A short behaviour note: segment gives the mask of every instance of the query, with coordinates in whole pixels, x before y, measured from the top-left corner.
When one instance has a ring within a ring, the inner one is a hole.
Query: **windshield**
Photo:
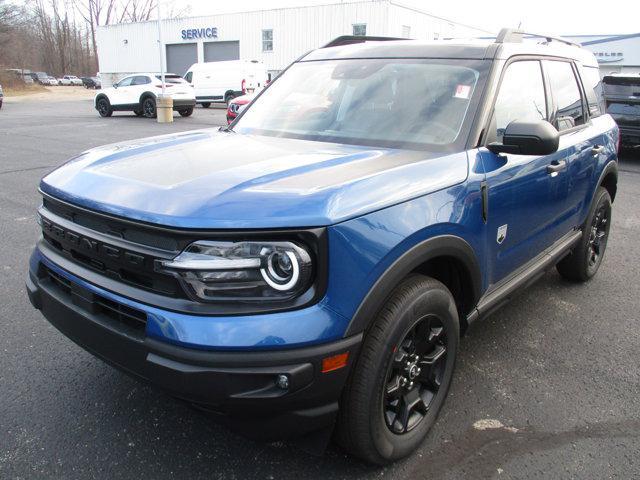
[[[451,149],[467,136],[462,134],[467,126],[469,114],[477,102],[481,73],[486,67],[484,62],[464,60],[406,59],[357,59],[304,62],[295,64],[285,72],[251,105],[234,126],[236,132],[343,143],[404,148],[434,148],[438,150]]]

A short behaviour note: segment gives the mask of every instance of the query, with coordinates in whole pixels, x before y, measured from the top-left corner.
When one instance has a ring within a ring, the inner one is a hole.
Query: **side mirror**
[[[503,135],[503,143],[493,142],[486,147],[494,153],[509,153],[523,155],[548,155],[557,151],[559,144],[559,132],[548,122],[543,120],[530,122],[517,120],[508,124]]]

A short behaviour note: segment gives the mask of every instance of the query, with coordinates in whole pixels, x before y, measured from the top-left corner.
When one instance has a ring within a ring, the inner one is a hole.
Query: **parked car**
[[[54,77],[49,76],[47,80],[48,81],[48,85],[52,86],[56,86],[60,85],[60,80]]]
[[[67,86],[71,86],[72,84],[71,80],[65,76],[57,79],[58,85]]]
[[[45,72],[31,72],[31,76],[34,82],[36,82],[42,85],[50,85],[49,75]]]
[[[94,105],[101,117],[110,117],[114,111],[132,111],[138,116],[144,116],[148,118],[156,117],[156,97],[162,93],[161,75],[150,73],[131,75],[124,78],[112,87],[104,89],[95,96]],[[195,105],[195,95],[193,87],[186,82],[183,78],[175,74],[165,74],[165,90],[173,99],[173,109],[184,117],[191,116]]]
[[[2,108],[3,100],[4,96],[2,87],[0,84],[0,109]]]
[[[231,124],[238,114],[242,112],[250,102],[254,99],[256,94],[252,93],[253,94],[248,94],[237,97],[230,101],[227,108],[227,113],[226,115],[228,124]]]
[[[99,78],[97,77],[82,77],[81,81],[85,88],[90,89],[100,89],[101,87],[101,82]]]
[[[504,29],[494,41],[371,41],[365,37],[342,37],[299,58],[243,110],[229,129],[193,131],[138,140],[86,151],[41,180],[42,204],[37,214],[43,231],[31,258],[26,290],[33,305],[64,334],[103,360],[202,408],[230,417],[230,424],[249,435],[282,437],[297,435],[327,440],[335,424],[337,438],[350,453],[380,465],[411,454],[427,435],[446,399],[463,333],[554,266],[569,281],[584,282],[595,276],[605,256],[617,183],[618,128],[611,117],[600,110],[598,94],[585,79],[599,67],[593,54],[573,44],[544,36],[538,44],[518,32]],[[121,103],[141,106],[138,94]]]
[[[25,84],[29,85],[33,85],[34,82],[32,77],[30,75],[26,74],[20,77]]]
[[[75,86],[79,86],[83,85],[83,83],[81,79],[76,76],[72,75],[65,75],[62,79],[69,82],[68,84],[71,85]],[[67,83],[63,84],[67,85]]]
[[[620,129],[621,139],[622,145],[626,147],[635,147],[640,146],[640,74],[614,74],[603,77],[604,92],[606,103],[606,110],[614,119],[617,123]]]
[[[197,103],[207,108],[214,102],[227,104],[236,97],[243,95],[251,90],[257,91],[266,85],[268,76],[265,66],[262,62],[243,60],[197,63],[191,66],[184,77],[186,81],[193,85],[195,89]]]

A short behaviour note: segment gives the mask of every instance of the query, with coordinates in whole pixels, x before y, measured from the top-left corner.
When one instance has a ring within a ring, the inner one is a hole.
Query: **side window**
[[[600,115],[604,112],[605,108],[603,88],[603,84],[600,76],[599,69],[596,67],[582,66],[580,70],[584,88],[586,94],[589,111],[591,117],[596,117]]]
[[[131,85],[132,84],[132,80],[136,77],[126,77],[117,84],[119,88],[122,87],[126,87]]]
[[[554,126],[560,131],[566,130],[581,125],[585,123],[585,115],[582,98],[574,72],[571,63],[559,61],[545,61],[545,68],[547,72],[554,102],[554,111],[552,117]]]
[[[152,82],[151,81],[147,76],[137,76],[134,78],[134,82],[133,80],[132,85],[144,85]]]
[[[185,81],[189,82],[187,83],[192,83],[193,73],[194,72],[188,71],[184,77]]]
[[[546,120],[547,116],[546,98],[540,62],[535,60],[527,60],[514,62],[508,66],[501,83],[494,109],[494,116],[496,140],[500,141],[508,124],[515,120],[527,121]]]

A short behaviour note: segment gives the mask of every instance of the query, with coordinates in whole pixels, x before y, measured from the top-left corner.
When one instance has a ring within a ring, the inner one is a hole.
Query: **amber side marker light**
[[[349,352],[339,354],[322,359],[322,373],[326,373],[342,368],[346,366],[348,362]]]

